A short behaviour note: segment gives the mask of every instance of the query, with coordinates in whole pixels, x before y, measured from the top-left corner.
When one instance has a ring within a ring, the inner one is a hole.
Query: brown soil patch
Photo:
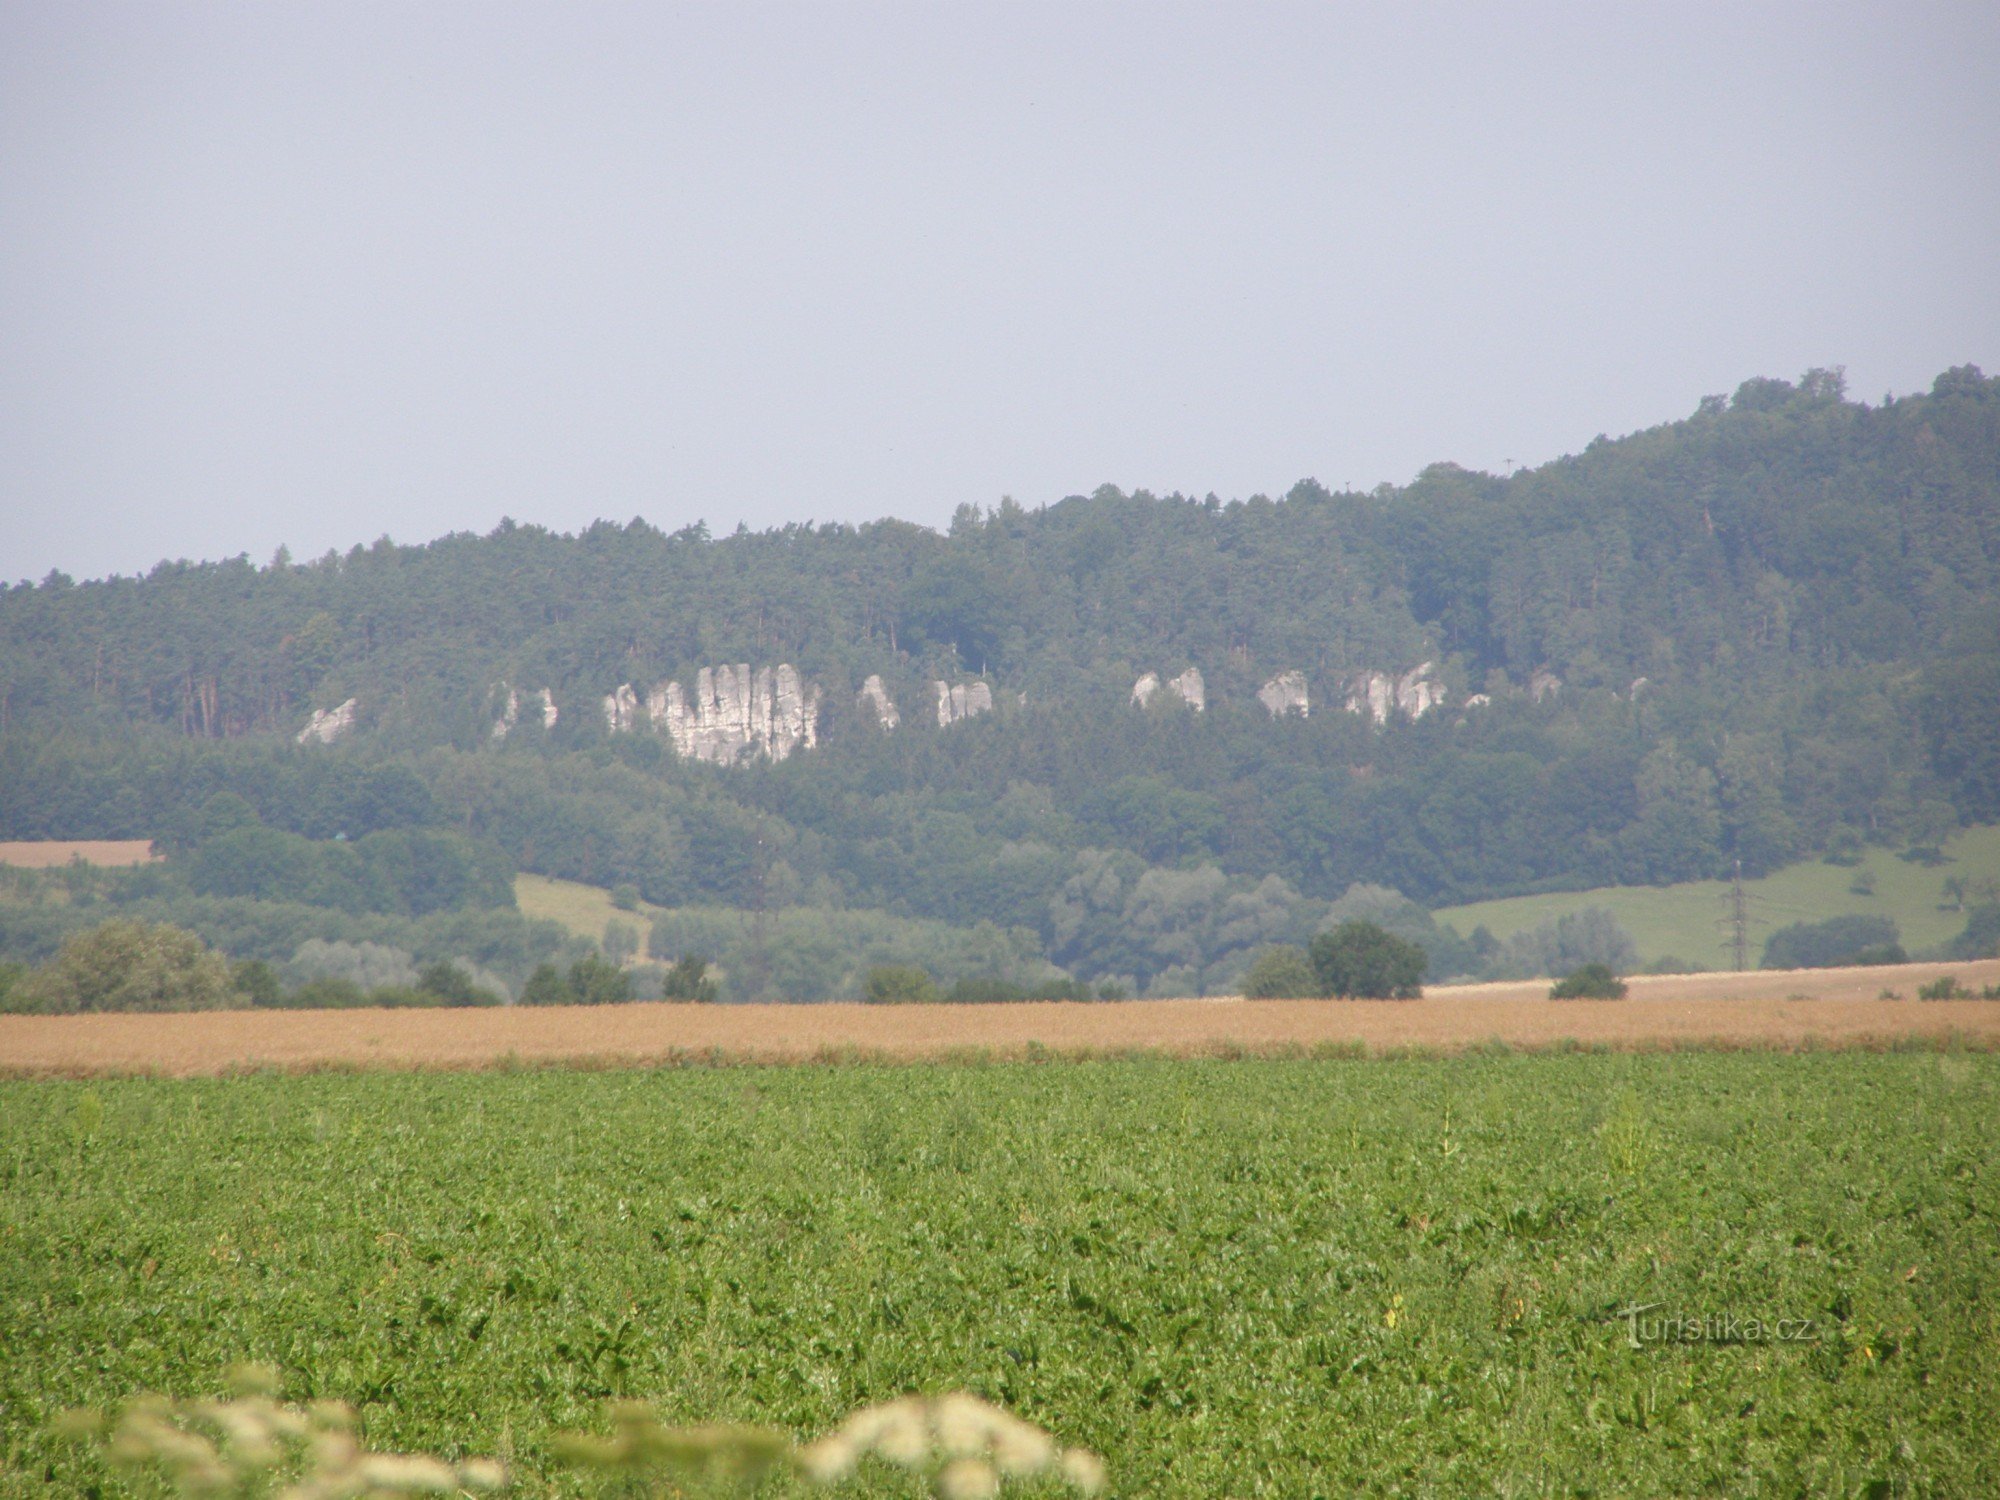
[[[95,866],[127,866],[148,863],[158,858],[149,840],[99,840],[95,841],[0,841],[0,865],[35,869],[67,866],[75,857]]]
[[[1142,1002],[876,1007],[854,1004],[727,1006],[644,1004],[596,1008],[219,1012],[168,1015],[0,1016],[0,1071],[15,1074],[215,1074],[261,1067],[475,1068],[518,1061],[641,1065],[684,1060],[791,1062],[859,1055],[910,1061],[985,1052],[1010,1057],[1040,1047],[1059,1054],[1141,1051],[1202,1056],[1237,1049],[1261,1053],[1329,1045],[1450,1051],[1495,1040],[1530,1049],[1576,1043],[1617,1048],[1873,1046],[1926,1037],[2000,1048],[2000,1002],[1879,1000],[1885,987],[1913,996],[1916,985],[1948,970],[1973,989],[2000,982],[2000,960],[1944,966],[1638,978],[1623,1002],[1551,1002],[1545,982],[1440,988],[1413,1002],[1183,1000]]]

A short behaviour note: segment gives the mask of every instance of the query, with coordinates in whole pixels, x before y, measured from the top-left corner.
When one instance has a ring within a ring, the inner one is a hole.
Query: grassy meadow
[[[515,901],[525,917],[557,921],[575,935],[595,941],[602,940],[607,924],[615,919],[634,927],[643,949],[649,924],[662,909],[641,900],[633,911],[624,911],[615,906],[609,889],[524,872],[515,876]]]
[[[1964,829],[1943,846],[1949,862],[1934,867],[1905,861],[1893,852],[1871,847],[1852,868],[1810,861],[1789,866],[1765,878],[1744,880],[1750,918],[1749,960],[1754,967],[1768,935],[1781,926],[1853,914],[1891,917],[1900,927],[1903,945],[1913,953],[1943,943],[1963,930],[1966,916],[1944,895],[1944,881],[1956,877],[1973,888],[2000,881],[2000,825]],[[1435,917],[1466,935],[1482,923],[1501,939],[1589,906],[1611,911],[1632,935],[1643,964],[1669,955],[1711,970],[1733,966],[1723,923],[1728,882],[1700,881],[1661,887],[1616,887],[1494,900],[1437,910]],[[1854,890],[1864,874],[1872,879],[1872,895]]]
[[[289,1398],[340,1397],[359,1405],[375,1446],[510,1457],[524,1495],[576,1492],[546,1458],[553,1432],[599,1426],[605,1397],[646,1396],[674,1420],[743,1419],[813,1435],[859,1404],[910,1391],[973,1390],[1107,1457],[1116,1495],[1767,1493],[1970,1494],[2000,1491],[2000,1302],[2000,1056],[1965,1052],[1509,1054],[1454,1058],[316,1075],[0,1085],[0,1495],[121,1494],[94,1456],[48,1435],[56,1413],[150,1389],[202,1395],[245,1357],[282,1368]],[[878,1477],[853,1493],[911,1495],[908,1482]]]

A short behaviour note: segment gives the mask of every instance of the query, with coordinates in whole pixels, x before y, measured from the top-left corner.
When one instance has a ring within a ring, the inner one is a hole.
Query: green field
[[[244,1357],[282,1367],[291,1398],[338,1396],[360,1405],[375,1445],[512,1457],[525,1495],[572,1492],[544,1460],[553,1431],[596,1425],[606,1396],[652,1397],[675,1419],[742,1418],[815,1434],[856,1405],[908,1391],[974,1390],[1107,1457],[1117,1495],[2000,1493],[2000,1057],[1917,1053],[1478,1055],[1449,1060],[1168,1062],[283,1077],[0,1086],[0,1494],[119,1494],[93,1456],[46,1435],[57,1411],[147,1389],[206,1394]],[[1638,1303],[1655,1319],[1805,1320],[1810,1338],[1641,1341],[1615,1311]],[[912,1495],[907,1480],[855,1492]]]
[[[1908,862],[1888,850],[1869,849],[1858,866],[1844,867],[1813,861],[1790,866],[1764,878],[1744,881],[1749,900],[1750,964],[1755,967],[1768,933],[1782,926],[1851,914],[1886,916],[1899,923],[1903,944],[1913,953],[1945,942],[1963,929],[1966,916],[1944,895],[1944,882],[1956,876],[1974,890],[2000,882],[2000,826],[1963,829],[1943,846],[1949,862],[1934,867]],[[1586,891],[1502,899],[1437,910],[1434,916],[1466,935],[1482,923],[1501,939],[1591,905],[1610,910],[1633,936],[1642,964],[1669,955],[1710,970],[1732,967],[1723,925],[1728,882],[1704,881],[1661,887],[1606,887]],[[1864,872],[1873,877],[1874,893],[1861,894],[1852,889]]]
[[[641,900],[634,911],[622,911],[614,905],[609,889],[521,872],[515,878],[516,902],[526,917],[556,921],[576,935],[595,941],[602,940],[608,922],[617,920],[634,927],[643,946],[649,924],[661,909]]]

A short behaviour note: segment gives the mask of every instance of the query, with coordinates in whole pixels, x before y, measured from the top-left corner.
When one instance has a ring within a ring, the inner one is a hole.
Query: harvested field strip
[[[35,869],[67,867],[75,858],[99,867],[119,867],[149,863],[158,858],[149,840],[102,840],[98,841],[0,841],[0,866]]]
[[[1406,1047],[1447,1052],[1496,1041],[1521,1048],[1555,1048],[1570,1042],[1610,1048],[1868,1046],[1921,1037],[2000,1047],[2000,1002],[1876,999],[1886,987],[1908,996],[1939,969],[1908,968],[1663,977],[1633,981],[1633,998],[1620,1002],[1550,1002],[1544,983],[1442,987],[1413,1002],[1242,1001],[1212,1000],[875,1007],[855,1004],[724,1006],[645,1004],[592,1008],[215,1012],[167,1015],[0,1016],[0,1070],[16,1075],[145,1074],[196,1076],[264,1067],[480,1068],[514,1062],[654,1063],[695,1059],[793,1063],[856,1054],[910,1062],[984,1052],[997,1056],[1145,1051],[1193,1055],[1337,1047],[1377,1053]],[[1955,966],[1961,982],[1975,988],[2000,982],[2000,960]]]

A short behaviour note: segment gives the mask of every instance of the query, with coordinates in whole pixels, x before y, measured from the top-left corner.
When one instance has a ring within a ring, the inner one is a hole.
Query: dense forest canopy
[[[1385,887],[1431,905],[1510,892],[1760,871],[1844,841],[1931,845],[1958,823],[2000,818],[2000,383],[1967,366],[1941,375],[1930,392],[1871,406],[1847,400],[1838,371],[1752,381],[1681,420],[1504,478],[1436,464],[1408,486],[1230,501],[1102,490],[1038,509],[962,507],[945,535],[897,520],[713,536],[601,522],[574,538],[519,524],[410,547],[384,540],[309,562],[162,563],[146,577],[77,583],[59,575],[0,591],[0,837],[155,837],[190,896],[295,902],[404,917],[504,905],[506,867],[634,887],[659,906],[846,909],[995,929],[1082,977],[1210,988],[1239,973],[1258,944],[1301,939],[1352,886]],[[718,767],[682,758],[657,726],[612,733],[604,699],[732,663],[791,664],[813,689],[814,743],[783,760]],[[1406,674],[1426,662],[1443,704],[1382,722],[1344,708],[1354,673]],[[940,727],[933,682],[987,684],[993,711]],[[1134,682],[1191,668],[1205,681],[1203,712],[1168,691],[1136,705]],[[1310,713],[1273,716],[1258,689],[1294,671],[1309,685]],[[334,744],[296,742],[311,716],[353,702],[354,728]],[[857,695],[872,674],[901,710],[892,732]]]

